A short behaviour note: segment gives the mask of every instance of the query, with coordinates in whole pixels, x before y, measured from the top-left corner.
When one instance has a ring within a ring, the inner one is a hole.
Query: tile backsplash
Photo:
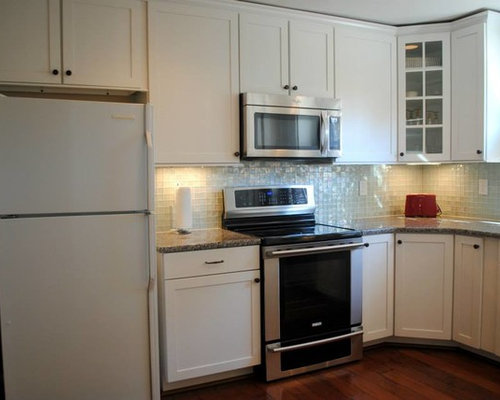
[[[482,218],[493,220],[500,220],[500,164],[494,163],[472,163],[470,164],[447,164],[423,167],[423,191],[436,194],[437,201],[443,212],[443,215]],[[479,195],[479,179],[486,179],[488,183],[488,195]]]
[[[223,208],[222,189],[227,186],[242,186],[292,184],[314,184],[317,207],[316,218],[320,222],[341,224],[347,220],[364,217],[401,214],[404,210],[405,194],[422,191],[423,166],[401,165],[347,165],[325,164],[300,164],[279,161],[281,162],[244,162],[238,166],[202,167],[157,167],[156,172],[156,200],[157,232],[172,229],[176,187],[181,186],[189,186],[192,190],[193,228],[209,228],[220,227]],[[361,197],[359,190],[359,181],[367,181],[367,195]]]

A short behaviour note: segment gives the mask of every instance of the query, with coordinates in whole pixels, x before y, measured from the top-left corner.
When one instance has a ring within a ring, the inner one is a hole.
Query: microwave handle
[[[322,156],[326,156],[329,148],[329,122],[328,113],[325,111],[321,111],[321,116],[320,139],[320,151]]]

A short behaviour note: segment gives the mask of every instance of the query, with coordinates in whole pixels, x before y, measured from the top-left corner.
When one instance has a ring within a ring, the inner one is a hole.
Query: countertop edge
[[[156,248],[158,253],[166,254],[171,253],[183,252],[194,251],[207,250],[221,248],[242,247],[249,246],[260,245],[260,239],[256,238],[250,238],[248,239],[232,240],[228,241],[218,242],[203,243],[190,245],[168,246],[159,246]]]

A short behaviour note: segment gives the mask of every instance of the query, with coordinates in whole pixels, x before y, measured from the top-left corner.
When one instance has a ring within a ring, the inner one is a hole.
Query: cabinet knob
[[[58,75],[59,74],[59,70],[57,69],[53,69],[52,72],[53,75]]]
[[[483,151],[478,149],[477,151],[476,149],[476,153],[480,155],[481,153],[482,155]]]
[[[399,154],[402,158],[404,156],[404,152],[400,152]]]
[[[70,70],[66,70],[65,73],[67,76],[71,76],[72,75],[72,71]]]
[[[285,84],[283,88],[286,90],[288,90],[290,87],[288,84],[286,86]]]
[[[479,249],[480,247],[480,245],[476,244],[474,244],[473,247],[475,249]]]
[[[260,278],[255,278],[254,281],[255,283],[259,283],[261,281]]]
[[[240,152],[236,151],[234,154],[235,157],[239,157],[240,156]]]
[[[298,86],[296,85],[292,87],[292,90],[296,91],[297,89],[298,91]]]
[[[402,240],[397,240],[397,244],[402,244],[403,243]]]

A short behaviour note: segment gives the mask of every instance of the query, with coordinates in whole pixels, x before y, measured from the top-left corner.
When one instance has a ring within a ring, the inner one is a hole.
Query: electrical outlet
[[[479,194],[482,195],[488,195],[488,180],[486,179],[479,179]]]
[[[367,181],[363,180],[359,181],[359,195],[362,196],[366,196],[367,194]]]

